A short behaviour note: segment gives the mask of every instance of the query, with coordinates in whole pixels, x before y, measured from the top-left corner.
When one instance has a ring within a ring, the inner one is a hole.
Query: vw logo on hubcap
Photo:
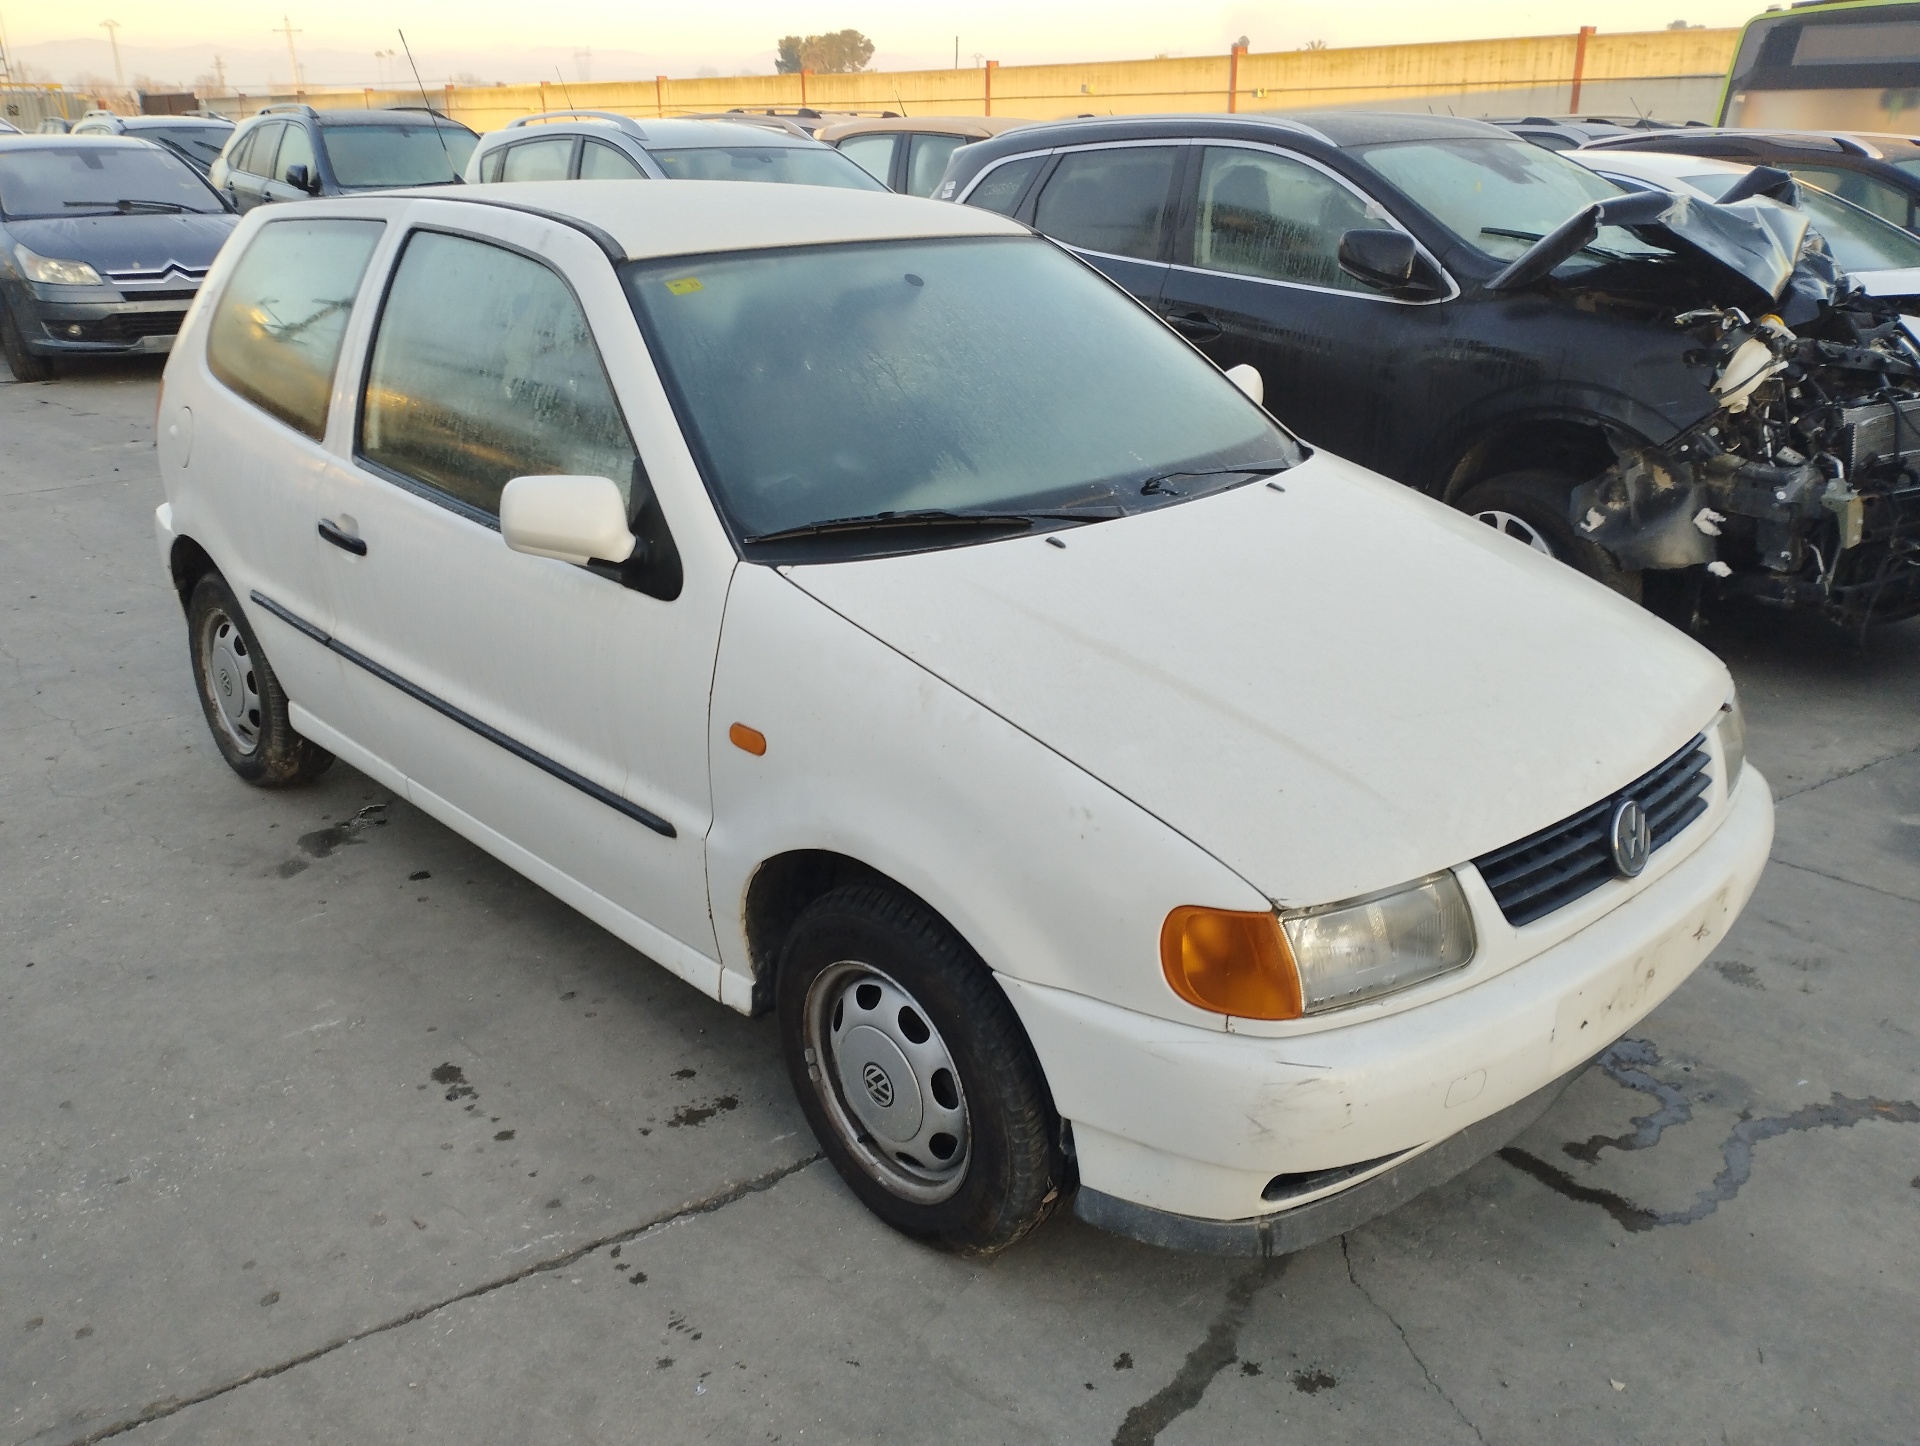
[[[1637,877],[1645,868],[1651,852],[1651,829],[1645,810],[1637,800],[1629,798],[1618,804],[1612,815],[1609,839],[1614,868],[1623,879]]]
[[[884,1109],[891,1106],[894,1100],[894,1088],[885,1070],[878,1063],[868,1062],[862,1070],[862,1080],[869,1095],[875,1104]]]

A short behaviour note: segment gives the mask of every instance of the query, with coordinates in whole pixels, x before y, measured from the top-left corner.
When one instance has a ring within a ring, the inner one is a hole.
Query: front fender
[[[710,723],[714,820],[707,842],[710,901],[724,965],[745,975],[754,971],[743,919],[748,884],[763,861],[793,850],[823,850],[851,857],[908,888],[943,915],[997,973],[1205,1028],[1225,1029],[1225,1019],[1180,1001],[1161,977],[1157,939],[1167,912],[1181,903],[1250,910],[1272,907],[1256,889],[1209,854],[1081,769],[817,601],[767,566],[739,568],[728,601],[713,690]],[[737,722],[765,735],[764,754],[749,753],[728,739]]]

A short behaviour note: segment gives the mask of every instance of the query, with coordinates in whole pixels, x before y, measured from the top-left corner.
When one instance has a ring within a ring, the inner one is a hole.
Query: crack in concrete
[[[1786,1115],[1754,1118],[1744,1111],[1722,1148],[1723,1166],[1709,1187],[1699,1192],[1692,1206],[1663,1213],[1638,1204],[1611,1190],[1584,1185],[1553,1165],[1513,1145],[1498,1151],[1500,1159],[1569,1199],[1598,1206],[1631,1234],[1663,1226],[1693,1224],[1716,1212],[1720,1204],[1733,1199],[1751,1178],[1755,1145],[1784,1134],[1822,1128],[1847,1128],[1874,1119],[1900,1124],[1920,1124],[1920,1104],[1874,1097],[1850,1098],[1835,1092],[1826,1104],[1808,1104]]]
[[[1340,1236],[1341,1252],[1351,1284],[1374,1309],[1380,1313],[1395,1330],[1409,1356],[1420,1369],[1428,1385],[1448,1406],[1467,1429],[1485,1446],[1486,1438],[1479,1428],[1464,1412],[1443,1387],[1412,1344],[1405,1330],[1391,1312],[1379,1303],[1359,1280],[1349,1249],[1347,1235]]]
[[[1920,744],[1852,767],[1790,792],[1775,792],[1776,805],[1812,792],[1827,785],[1879,766],[1920,752]]]
[[[1112,1439],[1112,1446],[1152,1446],[1166,1427],[1199,1404],[1212,1380],[1224,1369],[1236,1361],[1238,1336],[1256,1293],[1285,1273],[1287,1262],[1285,1257],[1260,1263],[1234,1280],[1227,1290],[1225,1300],[1202,1341],[1191,1350],[1174,1378],[1142,1403],[1130,1409]]]
[[[1601,1053],[1595,1063],[1619,1085],[1651,1095],[1661,1103],[1659,1111],[1632,1119],[1633,1133],[1615,1136],[1595,1135],[1583,1142],[1564,1144],[1563,1152],[1588,1164],[1597,1164],[1601,1150],[1609,1147],[1627,1152],[1652,1148],[1668,1128],[1692,1121],[1691,1106],[1679,1088],[1656,1079],[1647,1070],[1662,1061],[1652,1042],[1624,1037]]]
[[[1799,864],[1776,856],[1769,859],[1769,864],[1789,868],[1834,882],[1853,887],[1907,903],[1916,903],[1920,900],[1869,884],[1835,875],[1803,864]]]
[[[691,1218],[714,1213],[744,1198],[772,1189],[784,1180],[820,1161],[824,1157],[819,1151],[635,1225],[542,1260],[378,1324],[340,1336],[320,1346],[183,1398],[168,1398],[145,1407],[139,1414],[69,1441],[66,1446],[86,1446],[128,1433],[249,1385],[288,1372],[364,1340],[429,1317],[453,1305],[490,1294],[540,1273],[559,1270],[600,1249],[630,1241]]]

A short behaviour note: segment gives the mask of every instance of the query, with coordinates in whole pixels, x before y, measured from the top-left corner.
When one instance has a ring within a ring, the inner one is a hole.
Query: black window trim
[[[1058,152],[1050,148],[1039,150],[1018,152],[995,160],[981,169],[958,195],[951,198],[955,204],[968,204],[971,196],[990,174],[1007,165],[1024,160],[1039,159],[1042,163],[1030,177],[1010,209],[1002,214],[1015,218],[1035,191],[1037,183],[1051,170],[1047,162]]]
[[[570,179],[579,179],[586,157],[587,146],[598,145],[610,150],[634,167],[641,179],[657,179],[648,170],[641,158],[625,147],[614,143],[612,138],[581,134],[570,172]]]
[[[1177,217],[1176,248],[1169,269],[1202,275],[1231,278],[1236,281],[1314,292],[1318,294],[1390,303],[1403,306],[1430,306],[1455,300],[1463,293],[1459,284],[1423,242],[1386,205],[1344,174],[1315,158],[1280,145],[1244,138],[1194,138],[1191,161],[1184,176]],[[1356,291],[1299,281],[1254,276],[1193,265],[1191,242],[1197,223],[1197,194],[1203,149],[1211,146],[1261,151],[1304,164],[1327,176],[1386,217],[1386,227],[1411,237],[1419,254],[1447,286],[1444,294],[1422,298],[1397,297],[1382,292]]]
[[[372,363],[393,285],[415,235],[436,234],[494,247],[535,262],[558,279],[587,322],[588,332],[610,397],[637,459],[641,456],[634,430],[622,406],[597,337],[593,335],[591,314],[564,273],[535,251],[504,239],[443,224],[417,224],[409,227],[395,248],[382,280],[378,303],[367,336],[354,401],[350,455],[354,465],[448,511],[496,533],[501,532],[497,513],[490,513],[427,482],[402,473],[366,455],[363,446],[367,390],[370,383]],[[523,210],[546,219],[545,212],[488,201],[504,209]]]

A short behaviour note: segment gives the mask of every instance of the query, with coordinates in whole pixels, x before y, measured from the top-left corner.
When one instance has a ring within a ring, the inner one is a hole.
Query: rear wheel
[[[217,572],[208,572],[194,585],[187,608],[193,673],[211,733],[227,764],[244,780],[259,787],[287,787],[312,781],[329,768],[334,757],[294,731],[288,719],[288,699],[228,585]]]
[[[960,1253],[989,1253],[1020,1238],[1052,1213],[1068,1182],[1067,1163],[1058,1145],[1059,1128],[1038,1062],[1004,993],[978,956],[925,906],[881,885],[860,883],[835,889],[809,905],[795,924],[781,952],[777,992],[781,1035],[789,1072],[808,1121],[846,1183],[874,1213],[901,1232]]]
[[[24,334],[12,309],[0,302],[0,352],[16,380],[22,382],[39,382],[53,379],[57,373],[53,359],[36,355],[28,350]]]
[[[1570,566],[1637,602],[1641,597],[1641,573],[1622,568],[1605,549],[1578,535],[1568,516],[1569,496],[1580,481],[1568,475],[1542,470],[1512,472],[1475,485],[1458,500],[1459,508],[1514,540]]]

